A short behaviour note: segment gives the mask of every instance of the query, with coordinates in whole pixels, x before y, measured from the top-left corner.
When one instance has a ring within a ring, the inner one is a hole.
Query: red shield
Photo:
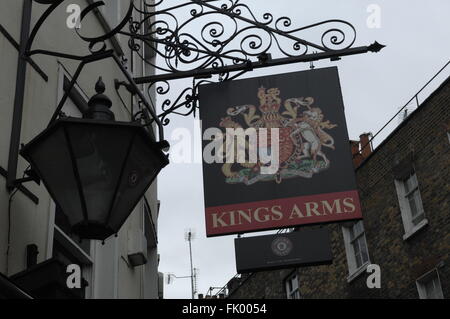
[[[283,164],[289,160],[293,154],[295,150],[295,146],[291,138],[292,128],[288,127],[279,128],[279,165]],[[260,145],[258,146],[261,148],[270,147],[272,146],[271,129],[267,129],[267,141],[264,141],[264,137],[262,140],[259,140]]]

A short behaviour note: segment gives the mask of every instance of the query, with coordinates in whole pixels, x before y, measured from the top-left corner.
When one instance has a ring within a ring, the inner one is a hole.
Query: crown
[[[278,112],[281,106],[281,99],[279,96],[281,92],[278,88],[272,88],[267,90],[263,87],[261,87],[258,92],[258,97],[260,100],[260,110],[264,113],[274,112]]]

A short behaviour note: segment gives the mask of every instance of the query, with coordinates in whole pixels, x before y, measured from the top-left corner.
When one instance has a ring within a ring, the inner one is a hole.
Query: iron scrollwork
[[[283,64],[297,62],[303,57],[305,61],[323,59],[329,57],[379,51],[383,46],[376,43],[369,47],[352,48],[356,40],[356,30],[352,24],[343,20],[332,19],[301,27],[292,27],[292,20],[288,17],[276,18],[272,13],[265,13],[260,17],[242,0],[185,0],[181,3],[177,0],[129,0],[128,10],[122,20],[107,33],[101,36],[91,37],[81,34],[81,30],[76,30],[79,37],[88,44],[91,56],[75,56],[71,54],[30,49],[39,29],[46,19],[64,0],[33,0],[50,6],[39,20],[31,34],[27,49],[28,56],[41,53],[77,60],[85,61],[108,51],[106,41],[118,34],[128,38],[128,47],[144,62],[158,71],[161,76],[152,76],[135,80],[137,84],[148,84],[146,88],[149,94],[154,90],[159,97],[164,97],[171,93],[171,81],[180,78],[192,78],[192,85],[182,89],[178,97],[164,99],[161,105],[162,113],[157,115],[157,120],[166,126],[170,121],[168,116],[173,114],[186,116],[196,114],[198,87],[206,82],[226,81],[231,80],[256,67],[271,66],[267,62],[274,57],[284,59]],[[82,11],[81,20],[105,3],[101,1],[91,1],[91,4]],[[151,50],[156,58],[146,58],[143,50]],[[308,33],[316,36],[314,40],[305,40]]]
[[[265,13],[259,19],[249,6],[240,0],[191,0],[181,4],[168,0],[160,0],[155,3],[144,0],[139,8],[135,2],[134,7],[140,18],[131,20],[129,32],[119,32],[130,37],[129,48],[134,51],[148,64],[161,72],[172,74],[209,69],[219,77],[214,81],[227,81],[251,69],[252,62],[259,61],[265,57],[277,56],[284,57],[297,57],[319,52],[329,52],[351,48],[356,40],[356,30],[352,24],[342,20],[328,20],[294,29],[290,17],[275,18],[273,14]],[[195,75],[193,85],[180,91],[175,99],[166,99],[161,103],[162,112],[160,116],[165,126],[170,123],[168,116],[172,114],[187,116],[196,114],[198,86],[208,80],[195,81]],[[149,90],[155,88],[158,95],[162,97],[171,91],[169,79],[159,81],[150,81]],[[318,41],[312,42],[305,40],[301,35],[311,31],[322,29]],[[158,58],[154,61],[145,59],[142,53],[143,45],[152,50]],[[226,68],[231,65],[247,65],[249,66],[233,77],[232,70]]]
[[[153,65],[156,69],[166,72],[180,72],[188,70],[223,67],[231,63],[235,64],[244,63],[259,56],[275,51],[280,55],[287,57],[306,55],[312,51],[319,52],[348,49],[356,42],[356,29],[348,22],[341,20],[329,20],[298,28],[291,28],[292,22],[290,18],[286,17],[275,19],[271,13],[265,13],[261,20],[257,18],[250,8],[239,0],[192,0],[188,2],[159,10],[155,10],[156,6],[171,0],[161,0],[154,4],[149,4],[148,0],[144,0],[144,10],[134,7],[143,16],[139,21],[133,20],[129,32],[120,32],[130,36],[130,49],[140,52],[141,46],[138,41],[152,48],[163,61],[164,65]],[[302,33],[322,27],[326,27],[320,37],[320,43],[316,44],[299,37]],[[190,14],[180,21],[181,15],[175,14],[182,9]],[[158,48],[157,44],[161,44],[164,48]]]

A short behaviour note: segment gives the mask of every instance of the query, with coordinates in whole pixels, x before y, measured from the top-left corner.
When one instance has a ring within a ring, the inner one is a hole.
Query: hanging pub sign
[[[273,270],[298,267],[315,266],[331,264],[333,260],[333,256],[330,241],[330,237],[328,229],[324,228],[322,229],[306,229],[285,234],[282,234],[235,239],[236,268],[238,273],[244,273]]]
[[[206,224],[208,237],[291,227],[362,219],[344,111],[343,101],[337,68],[333,67],[308,71],[203,85],[199,90],[203,138],[203,166]]]

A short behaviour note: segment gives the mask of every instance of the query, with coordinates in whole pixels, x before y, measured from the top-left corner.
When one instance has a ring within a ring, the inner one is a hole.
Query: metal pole
[[[20,47],[16,79],[16,84],[13,115],[10,143],[8,165],[7,187],[10,192],[14,187],[14,181],[16,180],[20,142],[22,123],[24,100],[26,77],[27,68],[26,47],[31,27],[32,4],[32,0],[25,0],[23,3],[21,28],[20,43],[19,42]]]
[[[193,77],[196,78],[208,77],[212,75],[230,72],[236,72],[284,65],[316,61],[326,59],[337,59],[346,56],[369,53],[367,52],[378,52],[386,46],[377,43],[376,41],[373,45],[346,49],[342,50],[330,51],[308,54],[296,57],[279,58],[266,61],[255,62],[249,61],[245,63],[234,65],[230,65],[217,68],[199,69],[191,71],[183,71],[172,73],[163,74],[140,77],[134,79],[136,84],[153,83],[161,81],[167,81]]]
[[[194,285],[194,273],[193,269],[192,252],[192,244],[191,246],[192,233],[193,232],[189,231],[188,236],[189,247],[190,255],[191,277],[191,286],[192,298],[193,300],[195,296]]]

